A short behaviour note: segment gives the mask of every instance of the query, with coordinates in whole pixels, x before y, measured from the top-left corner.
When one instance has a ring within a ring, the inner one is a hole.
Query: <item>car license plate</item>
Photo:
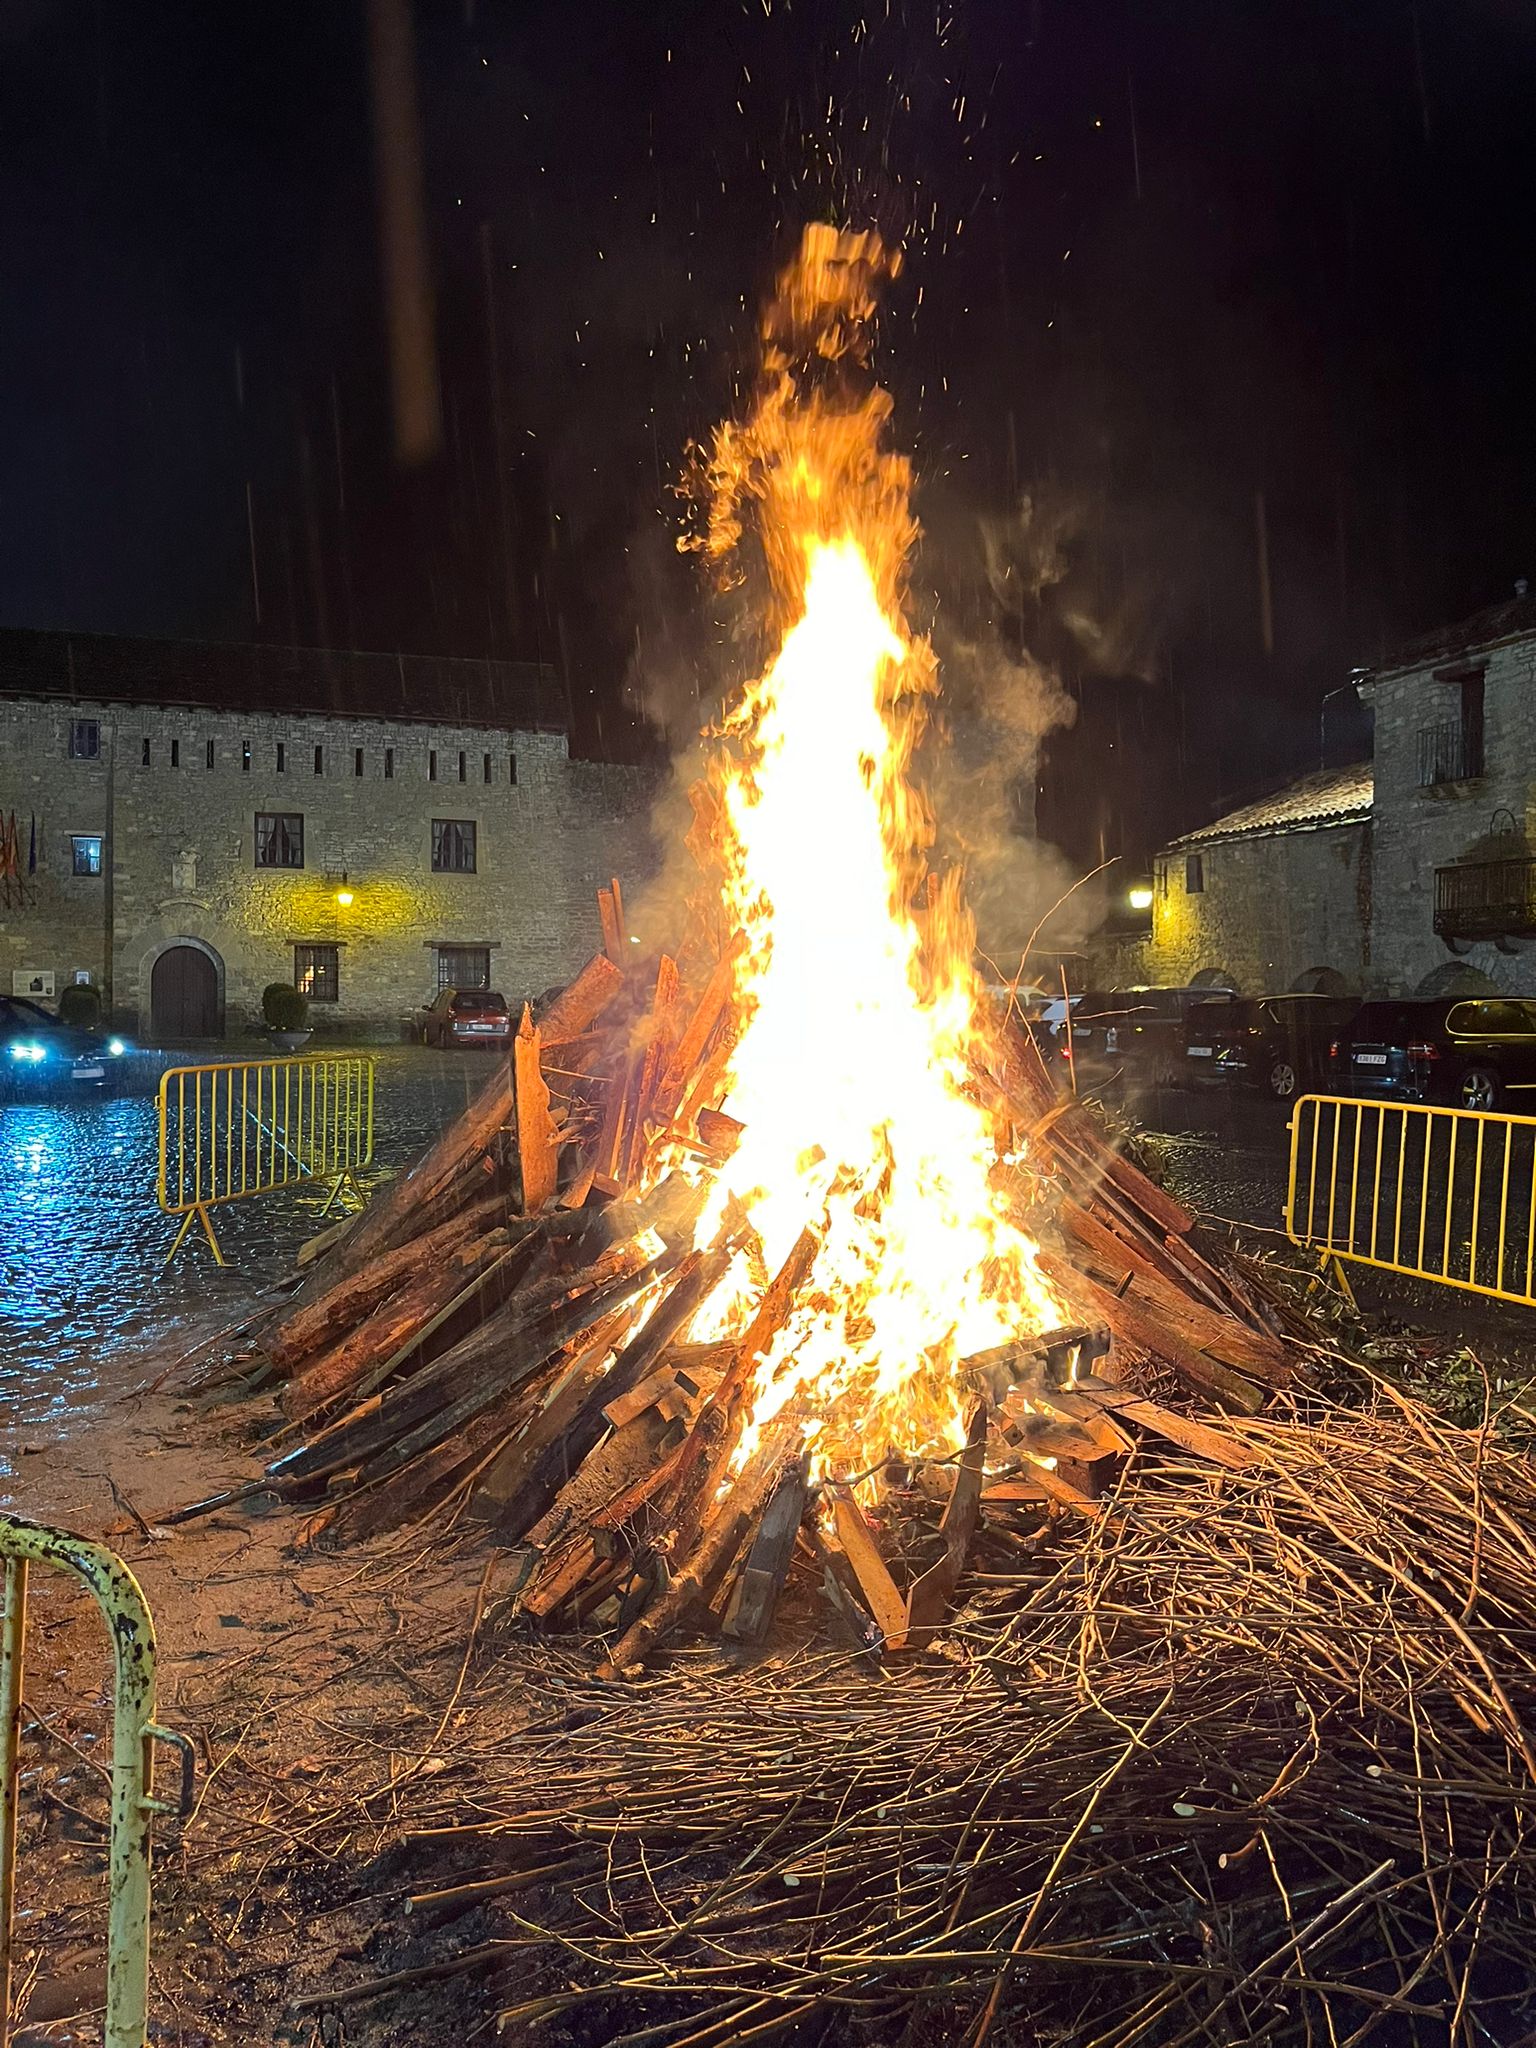
[[[1214,1050],[1211,1046],[1200,1045],[1192,1045],[1186,1048],[1187,1056],[1193,1058],[1211,1058]]]
[[[1375,1066],[1384,1067],[1387,1063],[1387,1054],[1383,1052],[1359,1052],[1353,1055],[1355,1064],[1363,1066]]]
[[[78,1080],[99,1080],[104,1078],[104,1069],[102,1065],[90,1065],[76,1066],[73,1070],[73,1077]]]

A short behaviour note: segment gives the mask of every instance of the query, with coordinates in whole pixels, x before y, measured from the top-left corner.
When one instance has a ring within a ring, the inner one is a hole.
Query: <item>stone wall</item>
[[[635,884],[649,868],[649,778],[639,771],[569,760],[562,735],[355,720],[16,702],[0,706],[0,811],[18,810],[25,856],[29,816],[38,815],[39,861],[30,903],[16,912],[0,907],[0,970],[52,967],[59,982],[86,966],[148,1036],[152,964],[171,944],[190,943],[217,961],[229,1032],[254,1024],[265,984],[293,978],[295,944],[338,947],[339,1000],[313,1006],[318,1029],[386,1031],[435,992],[437,944],[490,946],[492,982],[512,998],[534,994],[568,975],[600,942],[593,891],[614,872]],[[303,869],[257,868],[254,818],[263,811],[303,817]],[[474,873],[432,872],[432,820],[472,821],[477,831]],[[100,831],[108,842],[104,875],[89,881],[69,874],[71,833]],[[68,758],[70,719],[98,718],[102,752],[95,762]],[[344,873],[351,903],[336,901]]]
[[[1182,985],[1223,976],[1245,994],[1287,991],[1317,970],[1334,969],[1353,990],[1366,990],[1373,981],[1366,936],[1371,890],[1371,862],[1367,824],[1359,819],[1332,825],[1251,833],[1190,848],[1200,859],[1204,888],[1188,890],[1185,851],[1174,849],[1159,856],[1155,872],[1152,934],[1143,941],[1107,939],[1093,947],[1093,978],[1111,985]]]
[[[1435,871],[1487,841],[1497,811],[1508,810],[1517,830],[1513,853],[1525,856],[1536,818],[1536,638],[1491,650],[1484,658],[1484,774],[1474,780],[1419,787],[1419,732],[1459,720],[1460,682],[1443,674],[1445,662],[1376,678],[1366,691],[1375,718],[1374,919],[1373,953],[1378,973],[1390,994],[1449,992],[1451,980],[1476,975],[1492,987],[1519,995],[1536,992],[1536,969],[1523,951],[1504,953],[1492,944],[1477,944],[1459,956],[1433,931]]]

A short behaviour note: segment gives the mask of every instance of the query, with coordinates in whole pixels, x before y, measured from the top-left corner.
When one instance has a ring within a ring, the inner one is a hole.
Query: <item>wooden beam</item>
[[[887,1648],[895,1650],[904,1646],[906,1627],[906,1604],[879,1550],[874,1535],[851,1488],[836,1486],[828,1489],[837,1540]]]
[[[954,1487],[939,1528],[945,1540],[944,1554],[912,1587],[907,1600],[905,1647],[918,1650],[926,1648],[945,1617],[963,1569],[966,1554],[978,1523],[989,1412],[986,1402],[978,1400],[971,1416],[966,1445],[957,1465]]]
[[[522,1206],[526,1214],[535,1214],[554,1198],[557,1187],[557,1149],[549,1107],[549,1090],[541,1070],[541,1036],[533,1025],[529,1006],[525,1003],[512,1050],[515,1119]]]

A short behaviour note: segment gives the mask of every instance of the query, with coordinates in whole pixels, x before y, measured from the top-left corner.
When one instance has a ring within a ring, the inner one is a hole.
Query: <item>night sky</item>
[[[1079,863],[1145,848],[1250,788],[1317,764],[1321,697],[1407,634],[1499,599],[1535,568],[1536,8],[1522,0],[954,0],[935,9],[875,0],[712,0],[693,5],[464,0],[417,6],[417,57],[443,417],[442,456],[409,470],[392,455],[364,12],[359,0],[212,7],[14,2],[0,9],[0,394],[6,455],[0,504],[0,622],[551,658],[568,674],[580,748],[626,758],[652,744],[640,710],[703,703],[740,664],[675,542],[683,449],[730,407],[752,358],[757,304],[804,220],[822,214],[902,240],[909,260],[883,322],[880,373],[897,393],[897,434],[916,454],[926,541],[914,599],[945,637],[1046,663],[1079,708],[1043,763],[1040,823]],[[1268,530],[1274,649],[1263,646],[1256,499]],[[1330,759],[1364,738],[1348,698],[1328,706]]]

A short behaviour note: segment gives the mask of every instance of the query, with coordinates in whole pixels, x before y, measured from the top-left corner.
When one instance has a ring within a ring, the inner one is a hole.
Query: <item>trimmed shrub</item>
[[[298,1031],[306,1028],[308,1015],[308,1000],[293,984],[275,982],[264,989],[262,999],[262,1013],[267,1026],[274,1031]]]
[[[58,999],[57,1009],[60,1022],[73,1027],[93,1029],[100,1023],[102,1010],[101,993],[94,985],[86,983],[70,983],[65,986]]]

